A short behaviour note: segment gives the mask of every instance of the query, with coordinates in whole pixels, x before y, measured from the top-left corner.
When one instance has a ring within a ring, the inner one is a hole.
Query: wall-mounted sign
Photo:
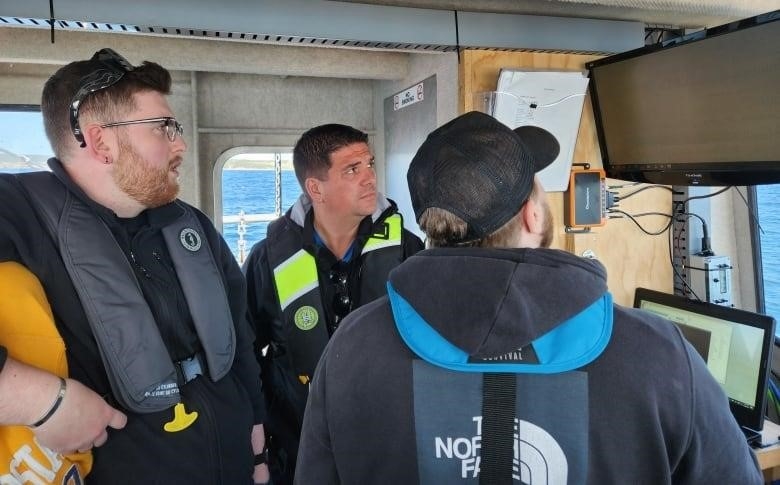
[[[409,88],[393,96],[393,107],[395,111],[423,100],[424,98],[424,83],[421,82],[416,85]]]

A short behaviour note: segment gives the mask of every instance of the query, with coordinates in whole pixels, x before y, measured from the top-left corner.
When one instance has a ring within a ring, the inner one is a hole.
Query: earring
[[[106,157],[104,163],[105,164],[111,164],[111,162],[108,157]]]

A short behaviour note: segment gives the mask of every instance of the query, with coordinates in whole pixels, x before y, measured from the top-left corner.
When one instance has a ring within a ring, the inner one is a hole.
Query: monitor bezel
[[[637,288],[635,292],[634,307],[639,308],[642,301],[649,302],[753,327],[760,328],[764,333],[758,380],[758,384],[754,401],[757,405],[752,409],[746,407],[735,401],[729,399],[730,408],[738,424],[753,430],[760,431],[763,427],[767,401],[766,396],[769,372],[771,367],[771,357],[774,344],[775,319],[770,316],[738,309],[690,299],[682,296],[670,294],[644,288]]]
[[[713,27],[676,38],[591,61],[585,64],[590,79],[589,88],[597,136],[603,165],[608,177],[630,181],[646,183],[688,186],[719,186],[773,184],[780,183],[780,160],[765,161],[741,160],[712,162],[705,160],[683,163],[667,163],[662,160],[649,160],[634,164],[614,163],[610,158],[601,111],[598,88],[598,72],[600,67],[672,49],[680,48],[732,33],[780,21],[780,9],[719,26]]]

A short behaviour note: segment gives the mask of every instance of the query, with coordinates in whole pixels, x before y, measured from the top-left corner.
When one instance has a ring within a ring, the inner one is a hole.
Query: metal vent
[[[482,47],[475,47],[471,46],[467,49],[474,50],[485,50],[503,52],[521,52],[534,53],[557,54],[584,55],[599,55],[601,56],[614,54],[614,52],[600,51],[569,50],[553,49],[542,49],[520,48]]]
[[[423,51],[434,52],[454,52],[457,48],[453,45],[444,45],[409,43],[400,43],[309,37],[291,36],[285,35],[221,31],[155,26],[142,26],[122,24],[89,22],[66,20],[55,20],[55,28],[59,30],[92,31],[130,33],[144,35],[193,37],[223,40],[294,45],[298,46],[321,47],[337,47],[367,49]],[[38,28],[49,29],[51,24],[49,19],[42,19],[11,17],[0,16],[0,26]]]
[[[361,49],[438,52],[457,52],[457,46],[432,44],[383,42],[313,37],[290,36],[286,35],[220,31],[156,26],[142,26],[113,23],[86,22],[69,20],[55,20],[55,29],[60,30],[112,32],[160,36],[205,38],[217,40],[279,44],[313,47],[335,47]],[[560,50],[517,48],[502,48],[478,46],[460,46],[467,49],[509,52],[538,52],[562,54],[602,55],[609,52],[576,50]],[[0,16],[0,26],[50,29],[50,19],[42,19]]]
[[[55,28],[59,29],[76,30],[85,30],[109,32],[143,32],[141,27],[122,24],[86,22],[77,21],[55,20]],[[0,26],[42,28],[49,29],[51,25],[50,19],[41,19],[0,16]]]

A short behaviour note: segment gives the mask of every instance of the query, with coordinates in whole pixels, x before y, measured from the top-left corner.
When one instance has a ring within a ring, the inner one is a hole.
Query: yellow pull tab
[[[187,413],[182,402],[175,404],[174,411],[174,419],[164,425],[164,430],[171,433],[181,431],[187,428],[197,420],[198,413],[194,411],[190,413]]]
[[[304,385],[308,384],[310,380],[309,376],[307,375],[299,375],[298,378],[300,382]]]

